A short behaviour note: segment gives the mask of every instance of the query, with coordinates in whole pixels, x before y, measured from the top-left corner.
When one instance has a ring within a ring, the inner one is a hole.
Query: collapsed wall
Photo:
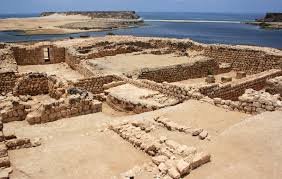
[[[282,97],[282,76],[278,76],[280,77],[277,77],[270,79],[266,81],[266,91],[272,94],[280,94]]]
[[[234,111],[240,111],[246,113],[253,114],[257,114],[268,111],[273,111],[282,110],[282,103],[280,95],[272,95],[269,93],[262,91],[256,91],[252,89],[247,89],[243,95],[238,98],[238,101],[225,100],[220,98],[215,98],[213,99],[213,103],[217,106]]]

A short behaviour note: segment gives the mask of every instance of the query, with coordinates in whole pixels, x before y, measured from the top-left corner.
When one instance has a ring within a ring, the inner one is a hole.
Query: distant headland
[[[251,24],[258,25],[262,28],[269,29],[282,29],[282,13],[266,13],[265,17],[261,19],[256,19],[256,21],[254,22],[248,22],[248,24]]]
[[[67,12],[44,12],[40,14],[40,17],[20,18],[0,19],[0,31],[21,31],[25,34],[31,35],[40,34],[60,34],[75,33],[93,31],[102,31],[122,28],[126,28],[138,26],[143,24],[143,20],[137,15],[135,11],[71,11]]]
[[[55,14],[72,15],[80,15],[87,16],[93,18],[104,18],[121,19],[138,19],[141,17],[134,11],[69,11],[65,12],[44,12],[39,15],[43,17],[45,16],[49,16]]]

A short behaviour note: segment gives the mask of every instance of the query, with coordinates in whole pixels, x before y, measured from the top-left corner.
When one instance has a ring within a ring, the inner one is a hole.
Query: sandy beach
[[[60,34],[75,33],[91,31],[99,31],[108,30],[116,28],[123,28],[128,27],[132,25],[132,23],[136,23],[138,20],[113,19],[109,18],[92,18],[88,16],[78,15],[51,14],[53,15],[41,17],[19,18],[0,19],[0,31],[21,31],[25,34],[29,35],[48,34]]]

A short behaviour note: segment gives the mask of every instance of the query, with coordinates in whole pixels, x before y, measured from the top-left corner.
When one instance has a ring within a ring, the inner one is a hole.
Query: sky
[[[134,10],[138,12],[232,12],[236,13],[237,12],[241,13],[245,12],[282,12],[282,0],[1,0],[0,9],[0,14],[11,13],[36,13],[46,11],[64,11],[79,10],[83,11],[90,10],[88,11],[101,10]]]

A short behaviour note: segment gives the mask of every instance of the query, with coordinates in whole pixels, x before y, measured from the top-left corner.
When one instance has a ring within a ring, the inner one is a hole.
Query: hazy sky
[[[282,0],[1,0],[0,13],[27,13],[47,11],[57,11],[80,10],[134,10],[144,12],[157,11],[188,12],[267,12],[271,11],[282,12]]]

